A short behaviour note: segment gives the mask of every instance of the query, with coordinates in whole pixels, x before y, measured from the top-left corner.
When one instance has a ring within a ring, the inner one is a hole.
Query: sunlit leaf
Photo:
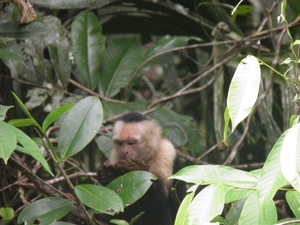
[[[281,171],[280,164],[280,157],[283,141],[286,135],[286,131],[285,133],[281,135],[281,136],[274,145],[268,156],[262,169],[257,188],[258,196],[258,200],[261,207],[266,207],[266,206],[270,200],[271,201],[279,188],[283,186],[288,184],[288,183],[283,176]]]
[[[298,220],[300,217],[300,210],[299,212],[300,206],[300,193],[296,191],[287,191],[286,195],[286,199],[288,203],[290,208],[293,212],[294,214],[297,218]]]
[[[225,198],[224,190],[222,185],[211,185],[207,187],[206,187],[195,196],[190,205],[188,211],[187,219],[188,223],[185,224],[189,224],[195,225],[199,224],[204,224],[208,223],[214,218],[219,215],[221,215],[224,205],[224,196]]]
[[[123,203],[120,197],[113,191],[105,187],[98,185],[94,185],[86,184],[84,185],[80,185],[76,186],[74,190],[76,195],[84,204],[93,209],[99,212],[100,212],[112,215],[123,211]]]
[[[300,167],[300,123],[298,123],[291,128],[287,131],[282,143],[282,146],[280,156],[280,164],[282,173],[286,180],[299,192],[300,190],[300,177],[298,172]]]
[[[180,205],[180,206],[176,215],[175,224],[176,225],[183,225],[188,224],[188,213],[189,207],[195,194],[196,190],[196,186],[195,184],[193,191],[189,190],[187,194]]]
[[[175,179],[182,180],[188,183],[201,184],[221,184],[231,186],[238,188],[238,187],[243,188],[254,188],[257,184],[257,178],[251,174],[247,172],[230,167],[218,165],[195,165],[186,167],[175,174],[170,179]]]
[[[62,158],[64,159],[72,156],[82,150],[95,136],[99,130],[102,124],[103,117],[102,106],[100,100],[96,97],[91,96],[84,99],[77,103],[68,113],[62,124],[58,137],[58,148]]]
[[[246,201],[245,203],[239,219],[238,224],[249,225],[272,225],[276,223],[277,219],[277,214],[275,205],[273,201],[270,201],[267,206],[268,207],[262,208],[261,208],[258,202],[257,193],[253,193]]]
[[[250,55],[243,59],[238,66],[233,77],[229,88],[227,101],[227,105],[232,123],[232,132],[236,127],[236,126],[250,114],[255,103],[258,95],[261,77],[261,73],[259,63],[255,57]]]
[[[35,220],[39,219],[39,224],[51,224],[51,223],[56,221],[63,217],[69,212],[70,212],[73,206],[73,203],[68,200],[65,199],[60,197],[48,197],[50,198],[45,198],[34,202],[28,205],[23,209],[19,215],[17,220],[18,224],[22,224],[31,225],[35,224]]]

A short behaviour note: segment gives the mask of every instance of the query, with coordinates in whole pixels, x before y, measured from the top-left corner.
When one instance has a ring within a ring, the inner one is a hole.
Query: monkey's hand
[[[101,185],[105,186],[113,180],[118,177],[122,175],[122,173],[114,168],[114,167],[109,161],[105,161],[107,162],[104,162],[103,166],[98,169],[97,172],[97,176],[98,180]]]
[[[114,164],[114,168],[118,171],[122,173],[124,173],[132,171],[141,170],[145,171],[149,171],[149,166],[144,163],[143,161],[135,160],[121,160]]]

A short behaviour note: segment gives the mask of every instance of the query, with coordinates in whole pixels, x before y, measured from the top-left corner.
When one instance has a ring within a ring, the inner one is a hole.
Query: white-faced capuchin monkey
[[[177,210],[180,204],[178,200],[182,200],[185,194],[185,184],[174,180],[168,180],[167,178],[180,169],[180,162],[176,154],[176,150],[171,142],[162,136],[162,131],[160,126],[153,120],[139,113],[133,112],[122,115],[116,122],[113,131],[113,149],[108,163],[98,170],[98,179],[101,184],[105,185],[113,179],[127,172],[135,170],[142,170],[151,172],[159,178],[154,182],[143,197],[133,204],[125,208],[124,212],[112,218],[124,219],[128,222],[141,212],[145,213],[137,220],[136,225],[173,225]]]

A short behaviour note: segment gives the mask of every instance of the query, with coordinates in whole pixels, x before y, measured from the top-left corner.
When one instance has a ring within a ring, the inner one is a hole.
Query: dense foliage
[[[111,150],[110,134],[112,123],[121,114],[130,111],[140,111],[157,120],[163,127],[165,136],[169,138],[178,149],[178,153],[187,167],[172,177],[186,181],[190,188],[177,216],[176,224],[274,224],[282,219],[296,221],[300,216],[298,210],[300,206],[299,167],[299,94],[298,61],[300,6],[293,1],[243,1],[239,6],[237,1],[131,1],[121,0],[93,1],[73,0],[14,0],[1,3],[0,26],[0,147],[0,224],[65,224],[76,223],[101,224],[101,219],[95,220],[95,214],[112,214],[122,211],[127,204],[135,201],[142,196],[151,184],[152,174],[142,171],[130,173],[106,187],[99,186],[95,178],[95,170],[105,161]],[[131,183],[139,185],[139,192],[129,188]],[[129,187],[120,191],[120,186]]]

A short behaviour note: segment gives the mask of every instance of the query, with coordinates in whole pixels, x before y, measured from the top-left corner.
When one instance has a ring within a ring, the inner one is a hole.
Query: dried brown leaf
[[[22,24],[29,23],[34,21],[38,18],[36,13],[35,13],[34,9],[30,3],[29,1],[25,0],[8,0],[11,2],[15,4],[18,8],[20,12],[21,16],[21,18],[20,23]]]

